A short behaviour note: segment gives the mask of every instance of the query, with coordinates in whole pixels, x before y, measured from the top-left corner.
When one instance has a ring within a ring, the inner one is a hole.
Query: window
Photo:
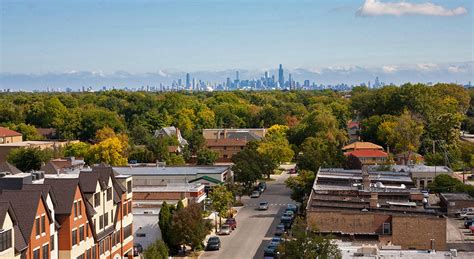
[[[127,193],[131,193],[132,191],[132,183],[133,182],[129,181],[127,183]]]
[[[223,155],[223,158],[228,158],[228,155]]]
[[[86,259],[92,259],[91,254],[92,250],[91,252],[92,249],[88,249],[86,252]]]
[[[53,234],[51,237],[50,235],[50,249],[52,252],[55,248],[54,244],[55,246],[55,238]]]
[[[132,235],[132,224],[127,225],[129,226],[124,227],[124,239],[125,239]]]
[[[82,216],[82,209],[81,208],[82,202],[80,199],[78,202],[78,215],[81,216]]]
[[[136,237],[146,237],[146,234],[144,233],[136,233]]]
[[[77,218],[78,216],[78,207],[77,204],[78,206],[77,202],[74,202],[74,217]]]
[[[119,230],[116,235],[116,243],[119,244],[120,243],[120,239],[121,231]]]
[[[110,215],[110,222],[113,223],[114,222],[113,215],[113,210],[111,210]]]
[[[100,206],[100,193],[96,193],[95,195],[94,193],[94,206],[96,207]]]
[[[102,229],[104,228],[104,217],[102,214],[99,218],[99,228]]]
[[[89,223],[86,223],[86,237],[90,236],[89,235]]]
[[[33,251],[33,259],[40,259],[40,251],[41,250],[37,249]]]
[[[36,235],[39,236],[41,232],[40,231],[40,218],[36,218],[35,221],[35,223]]]
[[[383,223],[383,234],[391,234],[391,224],[389,223]]]
[[[43,246],[42,249],[42,258],[45,259],[49,259],[49,245],[47,244]]]
[[[41,216],[41,233],[45,233],[46,231],[45,215]]]
[[[85,255],[83,254],[79,256],[78,255],[77,259],[85,259]]]
[[[79,241],[83,241],[85,239],[84,236],[84,226],[80,226],[79,231]]]
[[[104,253],[104,240],[101,240],[99,243],[99,253],[100,255]]]
[[[10,230],[4,231],[0,233],[0,252],[1,252],[10,248],[11,246],[12,248],[12,233],[11,228]]]
[[[105,213],[104,217],[105,223],[104,222],[104,227],[108,226],[109,219],[108,214],[109,213]]]
[[[105,240],[105,249],[106,251],[109,250],[109,237],[106,237]]]
[[[96,259],[94,258],[98,257],[96,256],[97,252],[96,251],[96,247],[94,247],[96,246],[92,247],[92,258]]]
[[[107,201],[110,201],[112,198],[112,187],[109,187],[106,192],[107,192]]]
[[[123,205],[123,209],[122,214],[125,216],[127,213],[127,203],[124,203]]]
[[[128,205],[128,209],[127,214],[133,213],[132,212],[132,202],[130,201],[126,204]]]
[[[78,229],[72,231],[72,244],[73,246],[77,244],[77,230]]]

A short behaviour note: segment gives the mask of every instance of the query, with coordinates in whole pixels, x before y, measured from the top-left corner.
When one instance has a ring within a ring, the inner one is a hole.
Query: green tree
[[[286,186],[292,190],[291,197],[294,200],[303,204],[306,197],[308,197],[312,189],[316,175],[315,172],[306,170],[300,170],[298,175],[293,177],[289,177],[285,182]]]
[[[158,223],[160,228],[161,234],[163,240],[167,245],[171,247],[172,245],[171,240],[171,236],[172,234],[170,230],[171,226],[172,214],[173,208],[166,203],[166,201],[164,201],[160,209],[159,217],[159,221]]]
[[[174,154],[176,153],[171,153],[166,160],[166,164],[172,166],[186,165],[184,164],[186,163],[182,155]]]
[[[154,158],[154,154],[145,147],[138,147],[136,146],[132,148],[129,153],[129,161],[135,160],[136,161],[140,163],[151,163],[155,162]]]
[[[179,200],[176,207],[176,211],[179,211],[183,209],[184,208],[184,204],[183,204],[182,200]]]
[[[171,226],[171,230],[174,234],[173,235],[173,243],[179,245],[190,245],[193,251],[199,250],[203,248],[203,241],[212,228],[212,224],[209,220],[203,219],[202,214],[202,207],[198,204],[190,204],[190,205],[180,210],[175,211],[173,214]]]
[[[78,142],[74,143],[71,143],[67,144],[64,150],[64,155],[68,157],[72,157],[83,158],[87,155],[90,148],[90,144],[83,142]]]
[[[23,135],[23,139],[24,141],[29,140],[40,140],[44,139],[43,136],[40,135],[37,130],[33,125],[25,124],[26,123],[21,123],[12,127],[11,129],[20,133]]]
[[[454,192],[461,187],[458,187],[464,184],[459,180],[454,178],[449,175],[445,174],[441,174],[441,175],[436,176],[433,182],[428,185],[428,188],[433,191],[438,193],[443,192]]]
[[[244,187],[245,192],[249,193],[252,189],[253,184],[258,180],[262,178],[263,174],[268,176],[278,167],[269,157],[261,155],[256,151],[257,145],[256,143],[249,143],[247,147],[232,157],[233,165],[232,169],[235,175],[235,181],[242,183]]]
[[[338,167],[342,166],[344,159],[341,149],[333,143],[327,139],[324,139],[320,137],[310,137],[305,140],[301,146],[300,150],[300,154],[296,158],[298,168],[311,171],[316,172],[318,171],[320,167]]]
[[[213,165],[217,159],[218,159],[219,155],[218,153],[212,150],[205,148],[207,149],[201,149],[201,150],[197,152],[197,164],[200,165]]]
[[[121,140],[117,137],[111,137],[113,138],[108,138],[96,144],[91,146],[88,153],[85,158],[86,163],[88,164],[105,163],[112,166],[122,166],[127,164],[127,157],[123,155],[126,151],[127,147],[124,146]]]
[[[221,219],[228,212],[232,205],[234,198],[231,192],[227,190],[226,186],[222,185],[218,185],[213,187],[209,194],[209,198],[211,201],[211,205],[212,209],[218,213],[220,218],[219,226],[220,225],[222,224]]]
[[[11,150],[7,157],[7,161],[11,163],[21,171],[26,172],[33,170],[39,170],[43,163],[47,163],[53,156],[53,150],[49,149],[31,148],[18,148]]]
[[[80,132],[79,136],[81,140],[89,141],[94,139],[95,135],[97,131],[106,127],[110,127],[116,132],[124,132],[125,127],[121,119],[117,113],[103,108],[90,108],[86,109],[83,109],[81,114],[82,120],[81,118]]]
[[[147,259],[167,259],[169,255],[169,252],[167,247],[165,243],[161,240],[157,240],[147,248],[144,253],[144,258]]]
[[[299,218],[296,221],[291,230],[291,235],[289,238],[285,238],[283,242],[279,245],[277,249],[279,252],[279,258],[287,259],[300,258],[321,258],[325,259],[330,258],[342,258],[341,252],[337,245],[332,242],[331,238],[322,235],[314,232],[310,229],[303,219]]]

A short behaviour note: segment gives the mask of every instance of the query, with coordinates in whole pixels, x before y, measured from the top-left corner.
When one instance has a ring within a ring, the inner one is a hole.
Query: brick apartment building
[[[219,155],[218,162],[230,162],[233,155],[237,154],[239,152],[244,149],[248,142],[252,141],[256,141],[264,138],[266,133],[266,129],[262,128],[263,129],[203,129],[203,136],[205,140],[205,144],[207,148],[217,152]]]
[[[0,232],[0,258],[8,254],[7,258],[31,259],[58,258],[85,259],[112,259],[128,257],[133,258],[132,197],[132,177],[118,174],[110,167],[100,166],[78,173],[45,175],[46,178],[38,178],[38,173],[34,179],[32,174],[24,173],[9,174],[4,172],[0,178],[0,221],[4,226]],[[16,171],[8,167],[10,171]],[[13,253],[15,257],[9,257]]]
[[[315,180],[312,191],[307,204],[307,218],[308,224],[321,233],[332,233],[344,239],[370,241],[383,245],[391,245],[398,246],[403,249],[427,249],[446,250],[446,218],[439,216],[436,211],[426,206],[421,191],[415,189],[409,174],[400,172],[369,172],[365,170],[320,169]]]

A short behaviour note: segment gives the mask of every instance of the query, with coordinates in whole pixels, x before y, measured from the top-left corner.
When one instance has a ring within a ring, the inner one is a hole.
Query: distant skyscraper
[[[236,80],[239,81],[239,71],[236,71]]]
[[[284,78],[282,64],[279,65],[278,76],[278,80],[280,87],[283,87],[284,85]]]
[[[288,84],[290,91],[292,88],[292,76],[290,72],[289,74]]]
[[[188,72],[186,75],[186,88],[189,89],[191,85],[190,79],[190,75]]]

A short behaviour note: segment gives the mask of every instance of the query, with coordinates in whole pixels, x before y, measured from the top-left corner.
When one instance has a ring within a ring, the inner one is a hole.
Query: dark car
[[[265,248],[264,251],[264,257],[275,257],[277,253],[277,245],[273,244],[271,244]]]
[[[139,254],[143,253],[143,248],[141,244],[134,244],[133,247],[133,252],[134,256],[139,256]]]
[[[220,238],[216,236],[213,236],[208,239],[206,247],[206,250],[219,250],[221,245],[221,243]]]
[[[226,220],[225,223],[226,224],[228,224],[231,228],[233,231],[236,227],[237,229],[237,223],[235,219],[236,218],[230,218]]]
[[[262,193],[265,189],[266,190],[267,187],[266,182],[260,182],[258,185],[258,187],[261,191]]]
[[[290,210],[292,211],[296,214],[298,209],[297,205],[293,204],[288,204],[286,210]]]
[[[283,224],[279,224],[276,229],[275,234],[276,236],[280,236],[284,234],[285,232],[285,225]]]
[[[465,220],[464,223],[465,228],[469,228],[468,229],[472,226],[474,225],[474,219],[467,219],[469,220]]]

